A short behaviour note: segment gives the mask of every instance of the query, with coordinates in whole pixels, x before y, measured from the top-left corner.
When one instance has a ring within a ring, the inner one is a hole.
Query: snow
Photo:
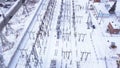
[[[0,14],[6,14],[10,8],[12,6],[14,6],[12,5],[16,2],[0,2],[0,4],[4,5],[2,6],[0,6]],[[5,8],[5,5],[8,5],[10,5],[6,7],[8,8]]]
[[[20,50],[16,48],[18,48],[18,44],[19,45],[21,40],[23,36],[26,31],[27,27],[28,29],[29,23],[32,19],[35,13],[35,11],[38,9],[35,9],[36,10],[31,12],[29,13],[34,13],[28,16],[24,15],[21,15],[22,7],[21,7],[19,11],[19,14],[15,14],[15,15],[12,20],[11,19],[9,23],[12,24],[10,25],[12,29],[13,27],[13,34],[8,34],[8,36],[6,36],[7,40],[9,40],[9,42],[14,42],[14,46],[11,48],[9,49],[8,47],[8,50],[3,53],[5,60],[4,62],[6,66],[8,66],[10,61],[12,60],[12,58],[14,55],[16,51],[16,50]],[[18,33],[18,37],[16,36]],[[34,8],[32,8],[33,10],[34,10]],[[7,57],[7,61],[6,59]]]
[[[39,37],[39,39],[35,47],[36,52],[33,53],[38,55],[37,56],[37,57],[39,64],[35,64],[38,62],[35,59],[35,55],[31,55],[31,51],[36,37],[38,29],[39,31],[39,26],[41,23],[46,9],[48,4],[49,0],[46,0],[46,2],[44,2],[44,6],[42,3],[42,7],[38,7],[42,1],[43,0],[41,0],[37,3],[37,7],[42,10],[39,10],[35,9],[30,16],[28,16],[25,20],[27,23],[17,24],[17,23],[11,26],[15,28],[15,31],[20,29],[21,28],[25,28],[20,31],[20,35],[17,39],[15,43],[15,47],[3,53],[5,60],[6,67],[10,61],[11,60],[12,61],[10,64],[10,68],[25,68],[27,63],[28,57],[26,56],[30,56],[30,62],[28,65],[29,67],[29,65],[33,68],[50,68],[51,60],[56,60],[56,68],[104,68],[117,68],[116,62],[119,58],[118,54],[120,54],[120,41],[119,43],[120,38],[120,34],[111,34],[107,32],[106,33],[107,27],[107,26],[110,22],[114,21],[113,26],[116,22],[117,23],[115,27],[115,28],[119,28],[119,20],[115,15],[111,15],[108,13],[108,9],[105,8],[105,4],[103,2],[101,3],[96,3],[92,4],[94,5],[96,9],[92,10],[86,8],[88,1],[89,0],[85,0],[81,2],[81,0],[74,0],[75,12],[75,24],[74,26],[73,23],[73,14],[72,0],[63,0],[63,8],[62,17],[60,21],[60,28],[62,33],[61,34],[59,39],[57,39],[57,34],[56,29],[58,18],[60,14],[61,2],[62,0],[55,0],[57,1],[54,12],[53,18],[50,24],[52,25],[48,27],[49,32],[49,36],[47,36]],[[107,14],[110,16],[104,17],[100,17],[96,18],[95,13],[98,14],[99,12],[100,10],[103,14]],[[111,42],[115,42],[115,45],[118,47],[115,49],[110,49]],[[89,20],[88,22],[89,15],[90,15],[92,23],[91,24],[89,30],[88,27]],[[94,30],[91,26],[95,24],[95,28]],[[19,21],[14,18],[13,22]],[[21,46],[17,49],[17,45]],[[113,1],[108,3],[113,4]],[[20,22],[25,22],[22,20],[20,20]],[[120,3],[118,0],[117,5]],[[38,10],[38,13],[34,12]],[[47,23],[49,21],[43,21]],[[10,35],[9,39],[12,37]],[[93,11],[97,11],[97,13],[95,12]],[[115,8],[118,9],[119,7]],[[32,24],[29,23],[30,21]],[[15,53],[15,56],[11,56],[14,55]],[[7,60],[5,59],[8,58]],[[74,28],[75,25],[75,29]]]
[[[111,23],[114,29],[120,29],[120,25],[118,21],[117,23],[116,21],[112,23]]]

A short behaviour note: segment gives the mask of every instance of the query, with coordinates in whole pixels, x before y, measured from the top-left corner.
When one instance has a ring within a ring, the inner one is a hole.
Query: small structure
[[[110,33],[111,34],[118,34],[120,31],[120,24],[119,23],[115,23],[111,22],[113,23],[110,22],[108,25],[108,30]]]
[[[51,60],[50,68],[56,68],[56,60]]]
[[[109,48],[112,49],[116,49],[117,47],[115,44],[115,42],[111,42],[111,44]]]

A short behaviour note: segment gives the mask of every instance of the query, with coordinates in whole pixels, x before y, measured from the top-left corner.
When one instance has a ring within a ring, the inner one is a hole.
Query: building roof
[[[120,23],[117,21],[115,21],[110,24],[112,25],[114,29],[120,29]]]

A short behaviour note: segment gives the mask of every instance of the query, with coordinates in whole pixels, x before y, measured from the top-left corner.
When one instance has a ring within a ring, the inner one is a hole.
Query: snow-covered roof
[[[98,13],[101,11],[103,14],[109,14],[108,10],[105,8],[105,4],[103,3],[94,3],[94,5]]]
[[[110,24],[112,25],[114,29],[120,29],[120,23],[118,21],[114,21],[114,22]]]
[[[109,16],[109,12],[108,12],[110,8],[111,8],[114,3],[115,2],[111,1],[109,2],[103,3],[105,2],[99,3],[94,3],[95,8],[98,13],[100,12],[100,13],[104,14],[108,14]],[[119,8],[120,4],[120,1],[117,1],[116,8],[115,12],[117,16],[120,16],[120,6]],[[106,4],[106,8],[105,6]]]

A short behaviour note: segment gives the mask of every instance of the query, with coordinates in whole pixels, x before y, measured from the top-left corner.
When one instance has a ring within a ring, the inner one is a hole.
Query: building
[[[100,0],[94,0],[94,2],[100,2]]]
[[[117,1],[115,0],[94,0],[94,2],[102,2],[113,1]]]
[[[118,34],[120,31],[120,24],[118,23],[112,23],[114,22],[108,24],[108,30],[110,33],[111,34]]]

